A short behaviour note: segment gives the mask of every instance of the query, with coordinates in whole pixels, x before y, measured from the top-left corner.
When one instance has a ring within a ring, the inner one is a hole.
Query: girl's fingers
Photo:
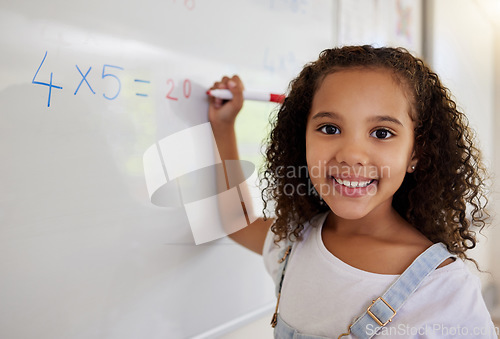
[[[233,77],[223,76],[220,81],[216,81],[210,89],[226,89],[232,92],[233,96],[233,100],[227,100],[210,96],[209,101],[210,105],[209,118],[212,122],[217,121],[234,121],[238,113],[241,109],[243,105],[243,84],[241,80],[238,76],[231,76]]]
[[[215,108],[219,108],[222,107],[223,103],[223,100],[219,98],[214,98],[214,106]]]

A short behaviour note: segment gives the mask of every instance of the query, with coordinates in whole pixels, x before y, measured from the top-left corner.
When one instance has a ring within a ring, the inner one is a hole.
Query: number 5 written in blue
[[[123,68],[118,66],[108,65],[107,64],[103,66],[102,77],[103,80],[106,77],[111,77],[115,79],[117,81],[118,85],[118,89],[115,95],[110,97],[103,93],[103,97],[109,100],[114,100],[119,94],[121,90],[121,82],[119,78],[115,74],[107,73],[106,72],[106,67],[115,68],[121,70],[123,70]]]
[[[34,76],[32,82],[32,84],[47,86],[49,87],[48,102],[47,108],[48,107],[50,107],[51,100],[52,88],[60,89],[64,89],[63,88],[62,86],[53,85],[52,81],[53,79],[53,72],[50,73],[50,82],[48,83],[37,81],[35,81],[36,78],[47,56],[47,51],[46,51],[43,59]]]

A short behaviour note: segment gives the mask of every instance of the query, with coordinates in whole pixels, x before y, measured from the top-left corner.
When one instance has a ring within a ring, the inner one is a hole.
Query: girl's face
[[[327,75],[315,94],[308,119],[306,131],[306,156],[311,181],[320,195],[338,217],[346,219],[359,219],[369,215],[382,215],[391,209],[393,196],[401,184],[407,172],[413,172],[412,165],[416,165],[417,160],[413,158],[414,134],[414,124],[410,116],[410,106],[403,90],[395,81],[392,74],[386,69],[345,69],[328,75]]]

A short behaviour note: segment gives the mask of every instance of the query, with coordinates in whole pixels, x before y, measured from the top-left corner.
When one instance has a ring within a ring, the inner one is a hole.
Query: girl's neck
[[[403,227],[411,227],[390,204],[385,206],[381,206],[364,217],[360,219],[350,220],[352,219],[344,219],[332,213],[327,218],[325,226],[330,227],[336,233],[339,235],[348,236],[354,236],[383,237],[393,234]]]

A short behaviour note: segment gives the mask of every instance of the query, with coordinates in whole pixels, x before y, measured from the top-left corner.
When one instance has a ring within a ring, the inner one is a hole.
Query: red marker
[[[250,91],[244,91],[243,94],[244,99],[247,100],[265,101],[272,102],[281,103],[285,100],[285,95],[279,94],[275,94],[266,92]],[[227,100],[231,100],[233,97],[232,93],[226,89],[215,89],[211,90],[208,90],[206,93],[211,96],[222,99]]]

